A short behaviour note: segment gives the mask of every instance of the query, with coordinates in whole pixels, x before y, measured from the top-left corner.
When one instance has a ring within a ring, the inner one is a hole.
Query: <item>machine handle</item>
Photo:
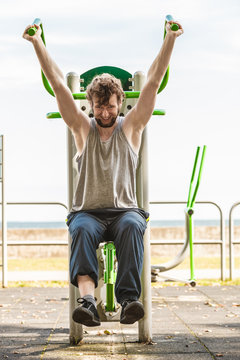
[[[34,25],[35,24],[40,26],[42,31],[41,35],[44,45],[46,46],[42,23],[41,19],[37,18],[33,21],[32,25],[33,25],[28,31],[29,36],[34,36],[37,30],[35,26]],[[158,95],[165,88],[168,82],[169,74],[169,67],[168,67],[157,93]],[[55,95],[47,79],[42,71],[41,70],[42,76],[42,80],[45,88],[52,96],[56,96]],[[139,98],[140,94],[140,91],[125,91],[126,98]],[[86,99],[86,93],[76,93],[74,94],[73,95],[74,99]],[[171,15],[167,15],[165,19],[165,24],[169,21],[174,21],[172,16]],[[177,24],[171,24],[171,29],[176,32],[179,28]],[[164,27],[164,39],[166,35],[166,26],[165,26]]]
[[[158,94],[165,88],[168,82],[169,76],[169,65],[166,71],[160,86],[157,93]],[[165,19],[164,30],[164,37],[163,37],[165,40],[166,32],[166,23],[170,21],[174,21],[173,17],[171,15],[167,15]],[[173,31],[177,31],[179,28],[180,27],[176,24],[175,23],[171,24],[171,30]]]
[[[28,35],[33,36],[34,36],[37,31],[37,29],[34,25],[36,24],[36,25],[41,26],[42,23],[40,18],[36,18],[33,22],[32,24],[33,26],[30,28],[29,27],[28,34]]]
[[[171,26],[170,25],[172,31],[176,31],[180,28],[179,27],[176,23],[172,23]],[[174,22],[174,20],[172,16],[171,15],[167,15],[165,19],[165,26],[167,22],[172,21]]]
[[[42,22],[40,18],[36,18],[33,22],[32,24],[33,26],[28,30],[28,34],[31,36],[34,36],[37,31],[37,28],[34,26],[35,24],[40,26],[41,28],[41,37],[44,44],[46,46],[45,38],[43,29]],[[50,95],[55,96],[55,95],[45,75],[41,69],[41,73],[43,84],[45,88],[49,93]]]

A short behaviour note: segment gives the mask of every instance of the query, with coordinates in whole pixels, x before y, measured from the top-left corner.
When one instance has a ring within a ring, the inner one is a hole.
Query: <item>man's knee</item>
[[[101,224],[100,224],[94,219],[88,216],[85,216],[85,214],[81,214],[78,216],[76,216],[76,218],[72,220],[69,226],[69,231],[72,238],[72,240],[84,241],[84,242],[88,243],[88,242],[97,247],[102,239],[102,237],[104,230]]]
[[[119,226],[123,232],[128,232],[137,233],[141,235],[143,235],[145,231],[146,227],[146,221],[141,216],[136,213],[129,213],[124,216],[119,224]]]

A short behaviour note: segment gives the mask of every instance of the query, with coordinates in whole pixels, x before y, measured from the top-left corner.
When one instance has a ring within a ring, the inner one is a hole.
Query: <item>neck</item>
[[[99,134],[101,138],[105,139],[109,138],[112,134],[118,123],[118,117],[112,127],[108,127],[106,128],[99,126],[97,122],[95,121],[96,126],[98,130]]]

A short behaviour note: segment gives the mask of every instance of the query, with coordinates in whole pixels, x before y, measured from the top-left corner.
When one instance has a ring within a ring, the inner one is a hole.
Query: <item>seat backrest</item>
[[[133,85],[132,74],[127,71],[117,67],[109,66],[101,66],[89,70],[82,74],[80,76],[81,91],[85,91],[88,85],[96,75],[100,75],[104,73],[108,73],[112,75],[121,80],[122,86],[124,91],[129,91],[133,89]],[[142,200],[140,200],[142,197],[142,176],[141,172],[142,156],[142,145],[139,154],[139,159],[136,177],[137,197],[139,207],[142,207]],[[134,98],[125,98],[122,105],[120,112],[120,116],[126,116],[127,112],[135,105],[138,99]],[[85,112],[89,117],[93,117],[93,113],[89,102],[85,99],[82,100],[80,100],[80,104],[81,110]],[[75,162],[76,154],[73,158],[74,177],[73,182],[73,186],[75,190],[77,174],[76,161]],[[73,140],[73,153],[75,155],[77,151]]]

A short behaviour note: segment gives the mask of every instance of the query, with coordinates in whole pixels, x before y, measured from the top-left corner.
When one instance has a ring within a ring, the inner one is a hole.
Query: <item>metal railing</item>
[[[3,272],[2,273],[2,287],[7,287],[8,282],[7,279],[7,246],[10,245],[68,245],[68,241],[66,239],[66,242],[62,241],[10,241],[6,241],[7,238],[5,233],[7,229],[6,218],[2,218],[2,244],[3,248],[2,255]],[[68,208],[64,203],[58,202],[8,202],[4,204],[3,197],[2,195],[2,201],[0,205],[2,205],[2,214],[4,213],[4,209],[5,205],[42,205],[47,206],[45,205],[61,206],[68,210]],[[3,226],[3,225],[5,221],[5,226]]]
[[[195,204],[208,204],[217,207],[220,217],[220,239],[206,239],[194,240],[193,243],[195,245],[220,245],[221,274],[221,279],[224,280],[225,278],[225,248],[224,225],[223,214],[221,209],[216,203],[208,201],[200,201]],[[8,240],[5,246],[27,245],[31,246],[38,245],[60,245],[68,246],[68,239],[65,240],[38,240],[34,241],[20,240]],[[240,203],[236,203],[231,209],[230,214],[229,227],[231,234],[229,237],[231,246],[229,246],[230,252],[230,262],[231,266],[230,273],[230,278],[232,277],[233,271],[233,262],[232,257],[233,251],[232,246],[235,244],[240,244],[240,240],[236,241],[232,240],[233,238],[233,228],[231,215],[233,208],[240,204]],[[63,203],[59,202],[9,202],[5,204],[7,205],[58,205],[63,207],[68,210],[67,206]],[[166,240],[160,239],[158,240],[151,240],[150,245],[184,245],[184,240]],[[152,205],[165,205],[178,204],[187,205],[186,201],[153,201],[149,203]],[[5,268],[5,283],[2,287],[7,286],[7,265]],[[6,256],[7,252],[3,253],[3,263],[7,264],[7,260]],[[1,201],[0,205],[3,205]]]
[[[207,204],[215,206],[218,210],[219,211],[220,223],[220,238],[218,239],[209,239],[211,240],[206,239],[194,240],[193,243],[195,245],[214,245],[212,244],[220,245],[220,249],[221,271],[221,280],[225,280],[226,261],[225,260],[225,237],[224,226],[223,213],[220,207],[220,206],[213,202],[207,201],[196,201],[195,204]],[[153,240],[151,241],[151,245],[181,245],[182,243],[183,247],[185,243],[184,240],[164,240],[161,239],[157,240]],[[149,203],[152,205],[164,205],[179,204],[183,204],[187,205],[187,201],[153,201]]]
[[[215,245],[213,244],[220,245],[221,272],[221,279],[224,280],[225,278],[225,248],[224,225],[223,214],[221,209],[216,203],[207,201],[200,202],[195,203],[197,204],[209,204],[214,206],[218,209],[220,217],[220,239],[206,239],[194,240],[193,243],[195,245]],[[7,244],[8,246],[17,245],[27,245],[31,246],[38,245],[68,245],[68,240],[66,239],[65,241],[53,240],[39,240],[33,241],[19,240],[15,241],[10,239]],[[66,210],[68,209],[66,205],[60,202],[8,202],[7,205],[56,205],[63,206]],[[161,239],[157,240],[151,240],[151,245],[184,245],[184,240],[166,240]],[[149,203],[152,205],[165,205],[178,204],[187,205],[186,201],[153,201]],[[232,242],[235,243],[240,244],[240,241]],[[238,202],[235,206],[239,204]],[[3,260],[6,262],[6,259]]]
[[[240,242],[240,239],[234,239],[234,225],[233,216],[233,211],[239,204],[240,206],[240,202],[236,202],[238,203],[233,204],[231,208],[230,207],[229,218],[229,277],[231,281],[233,279],[234,263],[234,245],[238,244],[239,246]]]
[[[5,189],[5,174],[4,159],[5,155],[4,142],[4,136],[0,134],[0,179],[1,187],[2,199],[1,203],[2,209],[2,231],[1,229],[2,235],[2,262],[0,266],[2,267],[2,287],[6,287],[8,282],[7,277],[7,231],[6,210]]]

